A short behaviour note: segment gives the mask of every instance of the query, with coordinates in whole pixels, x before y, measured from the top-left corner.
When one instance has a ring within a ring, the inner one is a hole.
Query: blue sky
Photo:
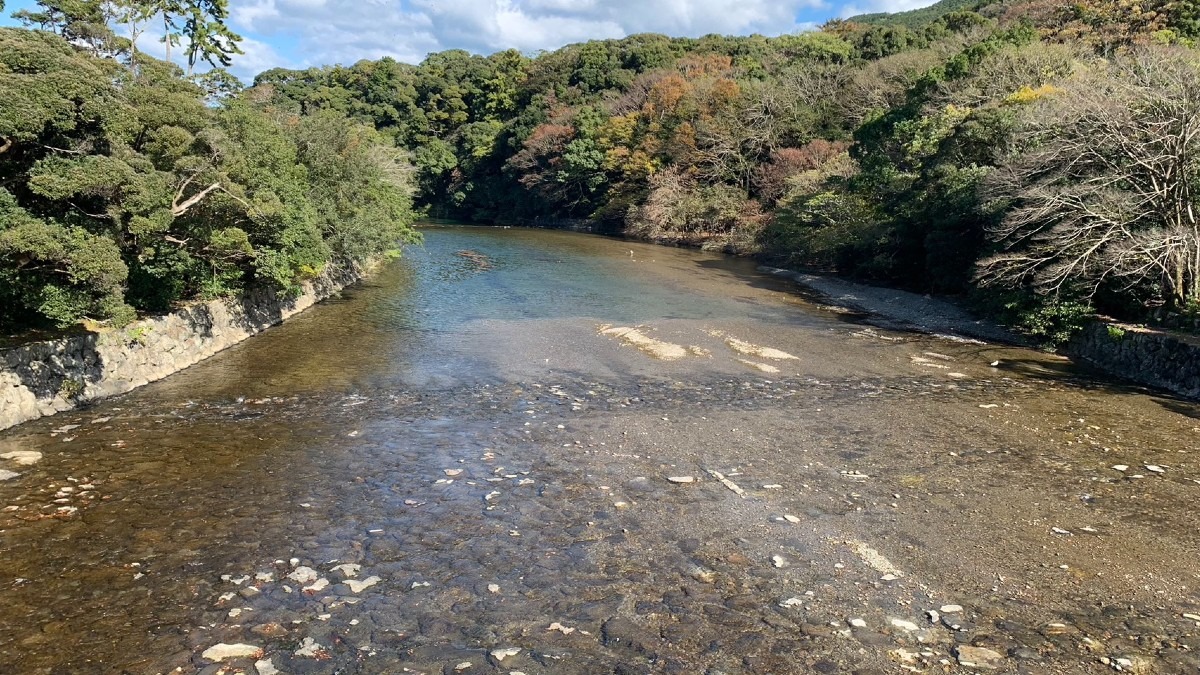
[[[233,70],[244,79],[273,66],[296,68],[335,63],[349,64],[363,58],[376,59],[385,55],[414,64],[428,53],[456,47],[484,55],[512,47],[530,53],[588,39],[612,38],[651,31],[676,36],[697,36],[710,33],[778,35],[810,29],[831,18],[876,11],[899,11],[931,4],[934,0],[230,0],[232,27],[245,38],[242,46],[246,53],[236,60]],[[12,24],[10,12],[37,5],[32,0],[9,0],[1,24]],[[162,49],[151,32],[138,43],[141,48],[151,52]]]

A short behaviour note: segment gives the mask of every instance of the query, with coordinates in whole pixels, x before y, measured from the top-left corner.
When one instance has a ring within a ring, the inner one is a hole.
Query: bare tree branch
[[[214,183],[193,195],[183,202],[178,201],[182,194],[183,188],[191,179],[189,178],[180,189],[172,205],[171,210],[172,215],[177,217],[182,215],[214,191],[222,187],[220,183]]]
[[[1200,234],[1195,213],[1193,189],[1200,176],[1200,60],[1188,50],[1159,48],[1143,50],[1075,76],[1061,90],[1027,109],[1016,145],[1019,149],[1001,163],[981,188],[983,199],[1008,206],[1005,219],[989,233],[1005,249],[980,263],[976,274],[982,283],[1008,285],[1030,284],[1040,291],[1055,293],[1073,285],[1093,294],[1109,279],[1120,279],[1130,286],[1155,282],[1168,300],[1176,305],[1200,299]]]

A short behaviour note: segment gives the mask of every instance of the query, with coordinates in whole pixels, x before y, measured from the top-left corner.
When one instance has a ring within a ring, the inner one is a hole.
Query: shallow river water
[[[891,673],[896,672],[1195,673],[1200,666],[1200,406],[1079,372],[1063,359],[1029,350],[887,330],[805,300],[795,287],[756,273],[750,261],[563,232],[432,226],[424,242],[356,288],[187,371],[119,398],[0,432],[0,452],[42,453],[35,463],[0,462],[21,475],[0,485],[0,673]]]

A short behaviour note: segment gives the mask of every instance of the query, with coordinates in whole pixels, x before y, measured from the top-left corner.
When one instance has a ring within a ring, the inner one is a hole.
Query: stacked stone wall
[[[285,298],[266,290],[253,291],[235,299],[196,303],[166,315],[144,319],[119,329],[27,344],[0,351],[0,429],[70,409],[106,397],[121,394],[184,369],[246,339],[322,301],[363,277],[363,268],[331,268],[319,277],[304,284],[300,295]]]

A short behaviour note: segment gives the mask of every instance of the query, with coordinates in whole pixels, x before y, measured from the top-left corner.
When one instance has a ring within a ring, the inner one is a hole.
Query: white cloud
[[[255,75],[268,69],[279,66],[283,62],[283,58],[279,55],[271,45],[256,39],[244,37],[239,46],[244,53],[234,57],[233,64],[229,70],[235,75],[247,81],[252,80]]]
[[[279,53],[292,51],[292,62],[270,64],[296,67],[332,63],[348,64],[364,58],[374,59],[387,55],[403,61],[418,62],[429,52],[458,48],[485,54],[513,47],[524,52],[555,49],[569,43],[648,32],[663,33],[674,36],[698,36],[709,33],[778,35],[808,28],[808,23],[797,23],[797,14],[805,9],[827,9],[831,15],[836,12],[821,0],[232,0],[230,21],[234,29],[263,43],[275,44]],[[270,56],[268,50],[255,48],[259,58]],[[239,64],[239,72],[251,69]]]
[[[852,3],[844,6],[839,10],[838,15],[843,18],[862,14],[886,12],[891,13],[906,11],[932,5],[937,0],[870,0],[862,4]]]
[[[232,65],[229,69],[234,75],[248,82],[258,73],[284,63],[285,59],[269,44],[253,37],[244,36],[239,46],[243,53],[234,56]],[[164,58],[166,54],[165,44],[162,39],[163,32],[156,22],[151,22],[140,32],[137,44],[138,50],[157,58]],[[176,46],[170,53],[171,61],[182,68],[187,69],[185,49]],[[203,61],[195,65],[196,72],[201,73],[208,71],[211,66]],[[116,26],[117,33],[129,37],[129,32],[125,26]]]

